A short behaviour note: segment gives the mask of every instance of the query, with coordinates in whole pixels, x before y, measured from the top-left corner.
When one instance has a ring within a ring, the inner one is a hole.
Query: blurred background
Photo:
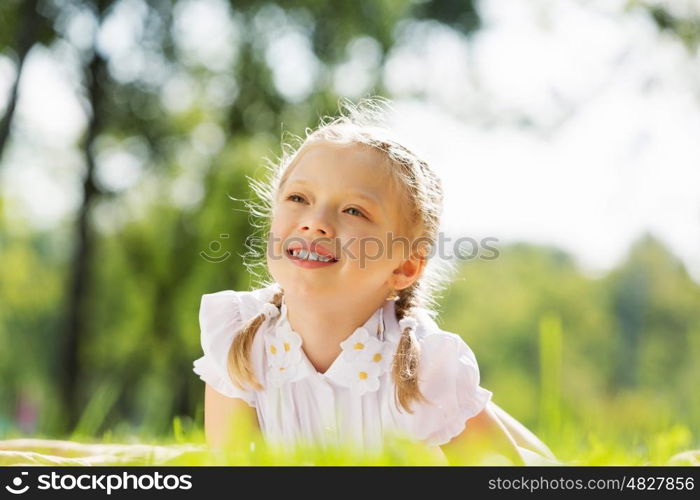
[[[241,258],[255,221],[238,200],[252,197],[247,178],[264,176],[263,158],[279,155],[282,132],[301,134],[323,115],[336,114],[338,99],[378,95],[393,100],[392,126],[440,173],[446,189],[444,231],[449,237],[496,238],[499,257],[463,259],[441,302],[441,328],[460,334],[477,354],[484,386],[493,391],[496,402],[540,435],[560,457],[647,454],[668,455],[700,444],[700,1],[464,0],[460,1],[382,0],[347,2],[296,0],[281,2],[209,0],[3,0],[0,4],[0,439],[18,436],[106,438],[127,435],[163,439],[179,429],[202,427],[203,387],[191,364],[201,353],[197,315],[201,294],[226,289],[250,289],[257,284]]]

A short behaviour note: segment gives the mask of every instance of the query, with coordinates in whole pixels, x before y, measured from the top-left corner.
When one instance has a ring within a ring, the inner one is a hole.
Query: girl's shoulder
[[[263,312],[266,303],[268,305],[279,288],[274,284],[248,291],[224,290],[202,295],[199,312],[200,334],[202,350],[204,355],[194,362],[194,370],[202,379],[224,395],[244,399],[253,407],[256,403],[256,397],[253,390],[236,387],[231,381],[227,367],[229,351],[235,337],[251,319]],[[256,334],[252,349],[252,362],[254,371],[259,380],[263,373],[262,359],[264,347],[262,336]]]
[[[419,381],[426,387],[428,392],[438,392],[448,385],[448,381],[455,383],[466,393],[480,392],[478,388],[480,381],[480,370],[476,355],[461,335],[444,329],[439,326],[427,310],[419,308],[412,312],[411,317],[400,320],[393,334],[393,342],[397,343],[404,327],[413,326],[419,349]]]
[[[420,406],[420,410],[411,420],[410,426],[418,437],[431,445],[441,445],[448,442],[465,428],[466,421],[481,412],[492,398],[492,392],[481,386],[480,370],[475,354],[463,338],[456,333],[440,328],[427,311],[418,311],[413,313],[416,324],[416,336],[419,346],[418,384],[422,394],[427,398],[428,404]]]
[[[200,322],[206,324],[211,323],[220,324],[224,322],[229,324],[233,322],[243,324],[262,312],[265,305],[270,303],[273,297],[279,290],[279,284],[275,283],[247,291],[231,290],[223,290],[202,295],[200,305]]]
[[[394,311],[392,307],[388,315],[388,334],[387,338],[392,344],[397,345],[403,332],[406,327],[412,327],[424,361],[431,364],[441,358],[448,359],[465,356],[476,366],[476,359],[473,352],[461,335],[441,328],[433,318],[434,314],[423,308],[414,308],[410,315],[399,320],[395,319]]]
[[[471,349],[461,335],[444,329],[440,327],[427,310],[419,308],[412,313],[413,319],[403,324],[411,324],[415,325],[415,334],[420,346],[432,350],[438,349],[443,351],[462,352],[467,352],[474,356]]]

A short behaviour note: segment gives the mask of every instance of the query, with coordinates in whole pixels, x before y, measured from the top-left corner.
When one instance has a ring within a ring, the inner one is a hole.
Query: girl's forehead
[[[376,149],[365,144],[354,142],[344,142],[340,143],[328,141],[315,141],[306,144],[301,148],[298,155],[297,162],[307,162],[317,160],[321,158],[333,157],[344,162],[361,163],[369,162],[375,164],[385,162],[386,156],[381,152]]]
[[[283,184],[288,184],[300,179],[308,179],[310,175],[315,178],[322,178],[327,182],[340,185],[345,184],[359,183],[365,186],[373,186],[385,194],[393,184],[387,159],[383,153],[365,145],[354,143],[343,143],[339,144],[324,141],[304,145],[293,162],[289,166],[282,179]]]

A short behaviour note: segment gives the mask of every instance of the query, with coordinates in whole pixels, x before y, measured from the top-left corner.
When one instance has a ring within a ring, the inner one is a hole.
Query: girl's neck
[[[383,304],[383,300],[381,296],[377,298],[363,296],[361,301],[355,302],[350,302],[344,297],[342,301],[334,302],[309,302],[307,298],[285,294],[284,299],[287,312],[287,319],[291,328],[302,337],[302,347],[309,360],[319,372],[324,373],[342,351],[340,344],[346,339],[359,327],[366,323],[369,319]]]

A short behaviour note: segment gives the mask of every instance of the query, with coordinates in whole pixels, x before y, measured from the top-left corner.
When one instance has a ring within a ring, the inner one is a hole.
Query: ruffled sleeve
[[[244,399],[251,407],[256,407],[256,392],[252,389],[244,390],[234,385],[228,373],[227,362],[229,349],[234,338],[254,312],[248,312],[242,300],[240,292],[226,290],[202,296],[199,313],[199,319],[201,334],[201,344],[204,355],[195,361],[193,370],[202,380],[227,397]],[[252,347],[253,368],[259,381],[260,367],[259,361],[262,336],[257,334]]]
[[[468,419],[473,417],[484,409],[492,396],[492,392],[481,387],[479,367],[474,354],[462,338],[455,334],[438,330],[420,339],[421,353],[418,379],[421,392],[432,404],[421,404],[416,407],[412,424],[413,432],[419,439],[431,446],[443,445],[462,432]]]

